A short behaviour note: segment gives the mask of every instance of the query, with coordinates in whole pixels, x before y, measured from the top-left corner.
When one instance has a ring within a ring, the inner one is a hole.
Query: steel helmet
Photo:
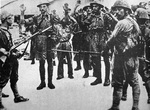
[[[146,9],[142,8],[138,8],[135,13],[135,15],[139,18],[145,19],[149,19],[148,11]]]
[[[91,1],[90,5],[92,8],[95,3],[97,5],[101,8],[105,7],[104,6],[100,1],[96,0],[92,2]]]
[[[6,11],[2,11],[0,15],[0,20],[3,21],[9,17],[14,15],[12,15],[12,14]]]
[[[117,0],[112,7],[113,8],[120,7],[128,9],[131,13],[132,12],[131,9],[130,5],[124,0]]]
[[[89,6],[91,9],[91,6],[89,5],[87,5],[83,7],[83,10],[86,10]]]

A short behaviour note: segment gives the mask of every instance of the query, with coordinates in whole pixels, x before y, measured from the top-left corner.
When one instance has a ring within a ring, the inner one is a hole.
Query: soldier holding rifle
[[[112,84],[113,88],[114,88],[113,93],[113,100],[112,107],[108,110],[119,110],[119,106],[122,93],[123,86],[125,82],[128,82],[132,88],[133,98],[133,103],[132,110],[139,110],[138,106],[139,104],[140,89],[139,85],[138,76],[138,65],[139,67],[138,55],[136,51],[135,50],[138,45],[138,40],[140,32],[140,29],[138,25],[135,20],[130,17],[129,14],[131,13],[131,9],[129,4],[126,1],[122,0],[118,0],[114,3],[113,7],[116,11],[116,16],[119,21],[118,22],[115,27],[115,28],[112,33],[110,38],[107,43],[107,46],[110,48],[114,47],[113,64]]]
[[[11,26],[13,22],[13,15],[5,11],[3,11],[0,16],[0,17],[2,24],[0,28],[0,110],[5,110],[5,108],[2,103],[2,90],[6,85],[9,79],[10,79],[10,85],[14,95],[14,101],[15,103],[27,101],[30,99],[26,98],[22,97],[24,96],[20,96],[17,88],[18,74],[18,69],[19,63],[17,59],[18,58],[20,57],[20,53],[15,49],[14,49],[10,51],[11,47],[13,46],[11,34],[8,29],[9,29],[9,26]]]

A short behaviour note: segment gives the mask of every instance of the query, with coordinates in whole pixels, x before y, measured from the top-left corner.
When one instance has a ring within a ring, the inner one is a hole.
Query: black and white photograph
[[[150,110],[150,0],[0,0],[0,110]]]

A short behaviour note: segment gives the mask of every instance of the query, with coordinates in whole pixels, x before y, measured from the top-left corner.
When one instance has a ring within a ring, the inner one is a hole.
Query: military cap
[[[47,0],[42,0],[42,2],[41,0],[37,6],[37,7],[41,7],[40,6],[45,4],[45,5],[49,6],[50,4],[51,3]]]

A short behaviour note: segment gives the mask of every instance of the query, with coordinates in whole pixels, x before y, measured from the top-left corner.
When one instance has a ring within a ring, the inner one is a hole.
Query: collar
[[[41,13],[41,19],[43,17],[47,17],[48,18],[49,17],[49,13],[47,11],[43,16]]]

